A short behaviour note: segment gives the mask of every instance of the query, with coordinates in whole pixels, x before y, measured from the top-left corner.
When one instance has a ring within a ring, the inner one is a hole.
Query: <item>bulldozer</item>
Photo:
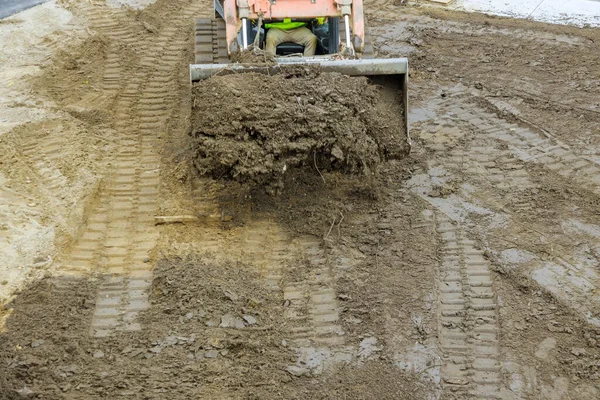
[[[401,92],[404,123],[409,147],[410,143],[408,116],[408,60],[404,58],[393,58],[379,59],[373,58],[372,47],[366,34],[363,0],[214,0],[214,17],[195,20],[195,63],[190,66],[190,82],[196,82],[213,76],[231,73],[254,72],[273,74],[288,66],[295,65],[311,65],[318,66],[322,72],[336,72],[351,76],[367,76],[375,83]],[[303,46],[296,43],[282,43],[277,46],[274,63],[235,63],[236,55],[251,49],[264,49],[269,23],[291,21],[305,22],[317,39],[317,49],[314,56],[307,57],[303,56]],[[326,23],[314,24],[316,19],[325,19]]]

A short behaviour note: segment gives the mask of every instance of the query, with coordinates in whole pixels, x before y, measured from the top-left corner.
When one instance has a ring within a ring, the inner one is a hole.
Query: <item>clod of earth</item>
[[[226,314],[221,317],[221,320],[220,327],[227,328],[234,328],[241,329],[245,327],[244,321],[242,319],[231,314]]]
[[[191,133],[194,145],[193,163],[199,172],[218,178],[224,178],[266,187],[268,191],[277,192],[283,188],[283,177],[290,168],[306,165],[319,169],[335,169],[351,173],[367,173],[376,169],[383,160],[404,158],[409,149],[403,122],[400,93],[394,93],[392,102],[383,87],[373,84],[365,77],[351,77],[335,73],[321,73],[315,69],[293,68],[273,76],[253,73],[215,77],[195,84],[192,90],[193,102]]]
[[[204,357],[207,358],[216,358],[218,355],[219,354],[217,350],[209,350],[204,353]]]
[[[96,351],[95,353],[94,351],[93,357],[96,358],[103,358],[104,356],[104,352],[100,351]]]
[[[310,370],[306,368],[297,366],[289,366],[285,368],[287,372],[292,375],[298,377],[310,374]]]

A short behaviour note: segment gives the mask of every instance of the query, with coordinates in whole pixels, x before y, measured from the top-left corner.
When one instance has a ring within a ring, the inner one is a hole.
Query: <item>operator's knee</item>
[[[317,44],[317,37],[313,34],[311,32],[310,37],[308,34],[305,40],[304,47],[305,45],[304,54],[306,56],[311,56],[315,55]]]
[[[267,33],[266,37],[266,41],[265,52],[275,55],[276,51],[276,48],[278,44],[278,38],[277,34],[272,30],[274,29],[270,29]]]

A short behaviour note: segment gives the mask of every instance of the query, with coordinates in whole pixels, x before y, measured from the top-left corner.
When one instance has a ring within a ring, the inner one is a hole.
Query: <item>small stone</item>
[[[345,322],[352,324],[356,324],[355,325],[359,324],[363,322],[361,319],[350,316],[345,319]]]
[[[219,338],[213,337],[214,338],[210,338],[207,342],[207,344],[214,348],[218,349],[222,349],[224,346],[222,342]]]
[[[42,345],[45,341],[41,339],[40,340],[36,340],[32,341],[31,346],[32,348],[36,348]]]
[[[221,322],[219,326],[223,328],[234,328],[241,329],[245,327],[244,321],[240,318],[230,313],[226,314],[221,317]]]
[[[162,343],[163,346],[172,346],[177,344],[179,340],[179,338],[175,336],[171,335],[172,336],[168,336]]]
[[[337,146],[333,146],[331,150],[331,154],[334,155],[332,156],[339,160],[344,160],[344,154],[342,150]]]
[[[21,398],[27,399],[28,398],[33,398],[35,393],[33,393],[35,392],[27,387],[22,388],[24,389],[20,389],[16,391],[17,393],[20,397]]]
[[[143,21],[145,22],[142,22],[143,27],[149,32],[155,34],[157,34],[158,31],[157,28],[147,22]]]
[[[248,306],[252,308],[255,308],[261,305],[261,301],[255,298],[250,298],[248,301]]]
[[[245,315],[241,318],[243,318],[245,322],[249,325],[253,325],[257,323],[257,319],[250,315]]]
[[[216,358],[218,355],[219,354],[217,350],[209,350],[204,353],[204,357],[207,358]]]
[[[240,297],[236,294],[228,290],[227,289],[224,293],[225,297],[227,297],[230,301],[234,302],[238,300],[239,298]]]
[[[209,327],[215,327],[219,325],[219,319],[215,317],[215,318],[210,319],[205,322],[205,325]]]
[[[188,319],[189,320],[193,318],[194,316],[194,312],[189,312],[185,315],[186,319]]]
[[[447,377],[443,379],[446,383],[454,385],[464,385],[468,384],[469,381],[465,379],[455,378],[449,377]]]
[[[37,206],[37,203],[33,202],[32,202],[28,203],[29,208],[30,207],[34,207]]]
[[[585,355],[586,353],[585,349],[581,348],[573,348],[571,351],[572,354],[579,357],[580,356]]]
[[[103,352],[99,350],[99,351],[94,352],[93,355],[94,358],[102,358],[104,357],[104,353]]]
[[[344,294],[339,294],[338,297],[340,300],[347,301],[351,299],[352,298],[348,295]]]
[[[225,356],[229,354],[229,351],[225,349],[223,350],[221,350],[220,353],[222,356]]]
[[[286,366],[286,371],[290,374],[294,376],[300,377],[301,376],[308,375],[310,372],[310,370],[306,368],[297,366],[288,366],[287,368]]]
[[[144,258],[143,261],[145,263],[149,263],[150,262],[150,258]]]

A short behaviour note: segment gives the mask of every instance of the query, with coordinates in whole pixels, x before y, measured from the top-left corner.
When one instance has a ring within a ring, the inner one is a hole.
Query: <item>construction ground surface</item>
[[[598,399],[600,390],[600,30],[404,6],[401,1],[371,0],[365,6],[378,57],[409,56],[413,151],[407,159],[385,163],[371,179],[307,169],[291,172],[285,191],[278,197],[246,192],[194,174],[189,158],[190,92],[187,68],[192,59],[194,18],[212,16],[209,1],[160,0],[143,8],[120,7],[120,2],[55,0],[0,21],[0,268],[0,398],[149,399]]]

